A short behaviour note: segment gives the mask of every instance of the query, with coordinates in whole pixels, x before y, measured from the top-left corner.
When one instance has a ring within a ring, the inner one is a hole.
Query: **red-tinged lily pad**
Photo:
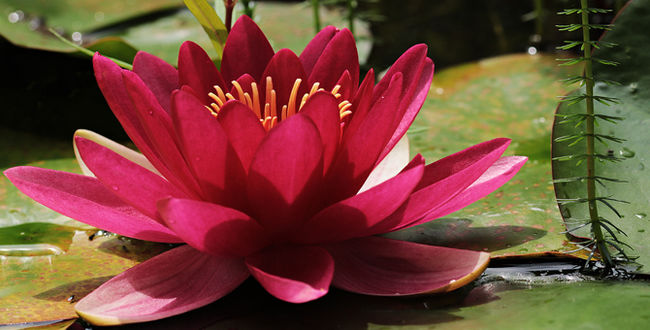
[[[595,57],[621,62],[620,66],[594,65],[594,73],[597,78],[618,81],[621,85],[608,85],[604,83],[597,83],[594,90],[595,95],[620,98],[621,103],[608,106],[595,102],[595,113],[624,118],[615,124],[601,120],[595,128],[597,134],[611,135],[626,140],[621,143],[608,142],[607,145],[596,142],[596,153],[607,154],[621,158],[621,162],[596,162],[596,175],[626,181],[621,183],[603,181],[605,186],[597,185],[598,195],[628,202],[624,203],[612,201],[612,205],[621,214],[620,218],[605,205],[599,204],[598,209],[599,215],[610,221],[627,235],[619,234],[612,228],[618,239],[632,248],[619,244],[629,256],[638,257],[635,261],[642,266],[640,272],[650,273],[650,245],[647,240],[650,229],[650,194],[648,188],[650,184],[650,177],[647,172],[650,157],[648,125],[650,124],[650,113],[648,109],[650,98],[650,55],[648,51],[650,22],[647,17],[650,6],[650,1],[632,1],[615,21],[615,28],[602,36],[605,42],[615,42],[619,46],[612,48],[602,48],[597,51]],[[554,179],[578,177],[587,175],[585,165],[576,166],[575,161],[555,161],[553,165]],[[585,198],[585,182],[558,183],[555,190],[559,198]],[[553,157],[574,154],[581,154],[585,152],[585,143],[581,142],[572,147],[568,147],[569,142],[553,142]],[[587,204],[562,205],[562,211],[566,220],[588,218]],[[575,123],[562,124],[555,122],[553,134],[554,138],[577,133],[584,128],[574,128]],[[561,115],[580,113],[586,113],[584,102],[569,106],[563,103],[556,112]],[[590,237],[589,226],[571,232],[578,237]],[[583,222],[568,223],[569,228],[574,228]]]
[[[557,96],[569,91],[558,80],[577,70],[558,67],[554,57],[546,55],[522,55],[497,57],[440,71],[435,76],[427,101],[409,133],[412,153],[419,152],[430,162],[483,140],[499,137],[507,137],[513,140],[510,149],[505,153],[526,156],[530,159],[514,178],[488,197],[442,219],[395,233],[391,233],[389,237],[439,245],[489,251],[493,257],[564,251],[569,248],[568,243],[561,233],[564,229],[553,192],[550,158],[550,132]]]

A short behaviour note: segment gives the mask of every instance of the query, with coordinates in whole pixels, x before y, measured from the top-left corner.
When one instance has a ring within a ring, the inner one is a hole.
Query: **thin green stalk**
[[[534,1],[536,15],[535,22],[535,34],[541,37],[543,33],[543,5],[542,0],[535,0],[535,3]]]
[[[347,0],[348,13],[347,18],[350,31],[354,36],[355,32],[354,22],[356,14],[356,9],[357,5],[356,0]]]
[[[585,62],[585,73],[586,103],[587,115],[585,123],[586,137],[586,154],[587,178],[586,182],[589,213],[592,225],[592,231],[596,242],[597,248],[606,267],[610,268],[614,266],[606,242],[600,223],[597,206],[596,193],[595,168],[595,141],[593,89],[594,87],[594,80],[592,68],[592,52],[589,33],[588,0],[581,0],[582,17],[583,47]]]
[[[318,0],[311,0],[311,4],[313,12],[313,19],[315,32],[318,33],[321,29],[320,15],[319,13],[320,1]]]

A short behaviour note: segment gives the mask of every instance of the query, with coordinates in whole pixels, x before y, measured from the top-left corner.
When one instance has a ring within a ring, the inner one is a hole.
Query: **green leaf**
[[[553,193],[550,162],[550,130],[553,119],[552,109],[556,107],[555,96],[567,93],[569,89],[557,80],[571,74],[579,74],[580,67],[558,67],[553,57],[541,55],[533,56],[520,54],[487,59],[477,62],[447,69],[436,73],[429,95],[413,126],[419,128],[419,133],[409,132],[412,154],[421,153],[429,163],[480,142],[499,137],[510,137],[513,141],[506,154],[528,156],[529,160],[511,181],[486,198],[442,219],[392,235],[403,235],[399,238],[451,246],[462,246],[475,249],[491,251],[493,256],[522,255],[574,249],[560,232],[564,231]]]
[[[218,16],[212,6],[205,0],[184,0],[184,3],[196,18],[203,28],[209,37],[217,53],[218,59],[219,61],[222,57],[223,49],[228,34],[224,24]]]
[[[641,272],[650,273],[650,244],[646,235],[650,229],[650,193],[648,189],[650,185],[650,176],[647,172],[649,167],[650,151],[648,147],[650,116],[648,109],[650,102],[650,36],[646,33],[650,28],[650,22],[645,14],[650,8],[650,1],[646,0],[631,1],[616,21],[614,29],[603,36],[603,41],[619,43],[620,47],[599,49],[595,54],[601,57],[610,58],[620,63],[617,67],[601,64],[594,64],[594,73],[605,79],[619,81],[621,85],[610,85],[597,82],[595,90],[603,101],[620,100],[620,104],[609,106],[599,103],[594,104],[597,117],[603,119],[596,128],[596,133],[603,138],[615,136],[616,142],[625,139],[621,143],[606,145],[596,144],[596,152],[604,159],[622,159],[616,162],[608,161],[596,162],[596,175],[626,182],[605,182],[605,186],[596,187],[599,195],[629,202],[628,204],[602,200],[598,210],[600,215],[625,232],[630,237],[618,236],[625,254],[640,257],[635,261],[643,266]],[[585,176],[587,171],[582,167],[573,166],[572,162],[553,162],[553,175],[555,179]],[[555,188],[559,198],[570,198],[583,197],[585,182],[557,182]],[[570,148],[564,143],[553,142],[553,157],[563,157],[567,155],[584,153],[584,145],[578,144]],[[586,205],[574,205],[561,205],[565,220],[588,217]],[[561,104],[557,111],[559,116],[575,116],[585,112],[583,102],[571,105]],[[569,125],[556,123],[554,127],[554,137],[576,133]],[[572,234],[581,237],[589,237],[589,226],[572,232]],[[567,226],[570,230],[577,225],[572,222],[567,222]],[[627,244],[634,249],[623,247]],[[618,218],[616,213],[620,214],[623,218]]]

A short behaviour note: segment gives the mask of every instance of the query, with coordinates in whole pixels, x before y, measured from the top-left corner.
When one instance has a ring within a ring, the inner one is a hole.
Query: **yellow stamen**
[[[336,95],[340,89],[341,87],[341,85],[335,85],[331,92],[334,95]]]
[[[281,111],[281,119],[286,119],[288,116],[287,110],[287,106],[285,105],[283,105]]]
[[[253,109],[253,106],[251,98],[249,94],[249,93],[245,92],[247,93],[244,93],[246,104],[250,109]]]
[[[279,115],[277,113],[276,94],[275,90],[271,90],[271,102],[270,100],[271,108],[271,116],[275,116]]]
[[[310,93],[305,93],[302,98],[299,108],[299,110],[302,109],[302,108],[306,102],[310,95],[308,94]]]
[[[252,108],[255,113],[259,118],[261,114],[260,100],[259,97],[259,92],[257,86],[257,85],[254,81],[252,84],[251,82],[251,87],[253,95],[253,106]]]
[[[317,82],[313,84],[311,89],[309,93],[309,96],[312,96],[315,92],[319,90],[319,86],[320,84],[321,83]]]
[[[237,91],[239,97],[239,101],[245,104],[246,102],[243,89],[240,84],[236,81],[232,80],[234,81],[231,82]]]
[[[234,96],[230,93],[226,93],[225,95],[228,100],[236,100]]]
[[[288,116],[294,115],[296,112],[295,105],[299,87],[302,81],[302,79],[296,79],[292,88],[287,106],[288,106],[287,115]]]
[[[214,88],[217,92],[220,99],[225,103],[226,101],[226,97],[223,91],[219,86],[215,85]]]

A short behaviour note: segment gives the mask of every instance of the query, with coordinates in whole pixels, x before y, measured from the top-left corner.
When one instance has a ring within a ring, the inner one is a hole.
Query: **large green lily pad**
[[[564,228],[556,203],[551,182],[550,145],[550,132],[557,96],[567,93],[568,89],[557,81],[577,69],[558,67],[554,57],[547,55],[537,55],[533,56],[521,54],[493,58],[444,70],[435,74],[433,84],[424,106],[409,133],[412,153],[419,152],[430,162],[483,141],[499,137],[510,137],[513,141],[506,154],[529,156],[529,161],[511,181],[487,197],[443,219],[395,233],[389,237],[428,243],[490,251],[494,257],[564,251],[570,248],[562,232]]]
[[[644,0],[631,1],[615,22],[615,29],[604,34],[603,41],[614,42],[620,45],[614,48],[602,48],[596,52],[595,56],[620,62],[618,67],[594,65],[594,73],[599,78],[621,82],[621,86],[612,86],[601,83],[596,84],[595,94],[619,98],[623,103],[609,107],[596,103],[594,112],[607,115],[625,118],[616,124],[600,121],[596,129],[597,134],[613,135],[626,140],[622,143],[596,144],[596,152],[603,154],[611,154],[622,159],[619,163],[596,162],[596,175],[628,181],[626,183],[606,183],[597,187],[599,195],[629,202],[629,204],[613,202],[612,204],[621,215],[621,219],[605,205],[600,204],[598,210],[600,215],[610,220],[628,235],[616,234],[620,240],[630,245],[632,249],[622,246],[629,255],[639,257],[635,260],[643,267],[641,271],[646,273],[650,272],[650,245],[647,240],[650,229],[650,190],[650,176],[647,172],[649,167],[650,151],[648,147],[650,118],[650,53],[648,49],[650,42],[650,37],[647,32],[650,27],[650,22],[647,18],[650,11],[650,1]],[[585,166],[575,166],[575,161],[556,162],[552,165],[556,179],[585,176],[586,172]],[[585,183],[561,183],[556,185],[558,198],[575,198],[586,197]],[[566,142],[559,143],[553,142],[553,156],[585,153],[585,143],[579,143],[570,148]],[[567,219],[577,219],[589,217],[586,205],[562,205],[563,213]],[[571,106],[561,105],[558,109],[558,114],[586,113],[585,106],[583,102]],[[572,124],[563,124],[555,123],[553,137],[565,136],[575,132]],[[572,233],[578,236],[585,237],[590,236],[588,226]],[[570,222],[569,228],[577,226]]]

